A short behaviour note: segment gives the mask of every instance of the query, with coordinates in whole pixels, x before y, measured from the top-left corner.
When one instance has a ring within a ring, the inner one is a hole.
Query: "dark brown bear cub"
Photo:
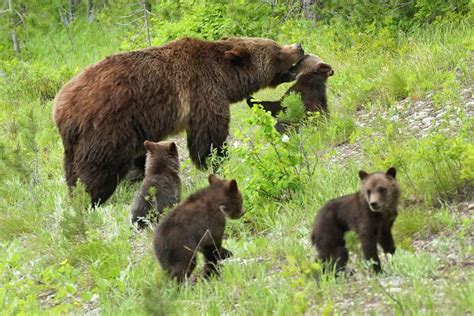
[[[397,207],[399,196],[399,189],[395,178],[397,170],[392,166],[386,173],[375,173],[369,174],[364,171],[359,171],[359,176],[361,180],[360,191],[330,201],[322,207],[316,217],[311,238],[313,244],[318,251],[320,259],[331,266],[335,266],[337,272],[343,271],[348,260],[348,252],[345,246],[344,235],[348,230],[355,231],[359,238],[365,259],[373,261],[373,267],[377,273],[381,270],[379,258],[377,252],[377,242],[381,245],[385,253],[393,254],[395,250],[391,229],[397,216]]]
[[[161,266],[174,278],[181,282],[191,274],[196,265],[196,256],[198,251],[203,253],[205,261],[204,276],[207,278],[213,274],[217,274],[217,262],[232,255],[230,251],[221,246],[224,232],[226,218],[237,219],[243,216],[242,197],[235,180],[223,180],[212,174],[208,178],[210,186],[193,194],[169,213],[157,227],[153,243],[155,254]]]
[[[287,77],[286,81],[296,80],[296,83],[290,87],[279,101],[254,101],[252,97],[247,98],[247,103],[250,108],[257,104],[261,104],[264,110],[269,111],[273,117],[277,117],[283,109],[282,100],[291,93],[296,93],[300,94],[306,112],[321,112],[321,114],[328,114],[326,90],[326,82],[329,76],[333,76],[334,72],[331,66],[324,62],[319,58],[313,55],[305,55],[294,67],[290,72],[294,74],[293,78]],[[278,122],[276,128],[282,133],[287,125],[282,122]]]
[[[181,184],[179,176],[179,160],[177,148],[175,143],[145,141],[144,146],[146,150],[145,176],[141,187],[132,207],[132,224],[137,224],[139,228],[143,228],[147,222],[147,217],[156,217],[162,214],[163,210],[179,203],[180,199]],[[157,210],[153,214],[149,214],[151,208]]]

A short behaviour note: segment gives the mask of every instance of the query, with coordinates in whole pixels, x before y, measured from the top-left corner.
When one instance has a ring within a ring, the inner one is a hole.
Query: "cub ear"
[[[360,181],[361,180],[365,179],[368,175],[369,175],[366,171],[360,170],[358,174],[359,174]]]
[[[323,63],[319,63],[318,66],[318,72],[321,73],[329,75],[327,76],[331,76],[335,73],[334,72],[332,68],[329,64]]]
[[[391,167],[387,170],[386,174],[390,176],[395,179],[396,177],[396,169],[395,167]]]
[[[229,180],[228,187],[228,191],[231,192],[236,192],[238,189],[236,180],[231,180],[230,182]]]
[[[250,57],[250,53],[247,48],[243,47],[234,47],[233,49],[229,50],[224,53],[225,58],[233,62],[241,62]]]
[[[145,147],[146,151],[151,152],[155,149],[154,148],[155,143],[151,141],[145,140],[144,143],[144,149]]]
[[[208,177],[208,181],[210,185],[211,184],[219,182],[220,180],[216,175],[212,174],[211,173]]]
[[[168,147],[168,152],[172,155],[177,155],[178,153],[177,147],[175,143],[176,142],[171,142]]]

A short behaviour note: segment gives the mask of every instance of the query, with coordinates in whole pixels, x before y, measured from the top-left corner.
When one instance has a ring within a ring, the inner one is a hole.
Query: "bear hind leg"
[[[171,278],[177,280],[178,283],[181,283],[185,281],[185,279],[190,277],[196,265],[196,260],[194,257],[189,260],[183,260],[175,265],[169,269],[169,273]]]
[[[76,185],[78,178],[75,173],[74,170],[74,152],[73,148],[69,147],[66,147],[64,151],[64,167],[65,173],[66,183],[70,190]]]
[[[115,164],[107,166],[99,166],[92,164],[82,164],[80,168],[78,168],[79,180],[84,183],[87,191],[90,194],[92,206],[97,206],[106,202],[114,192],[118,184],[126,174],[129,168],[129,161],[121,164]]]
[[[335,269],[335,273],[343,272],[347,263],[348,259],[348,251],[345,246],[345,242],[343,236],[343,232],[338,230],[334,230],[326,233],[330,233],[333,239],[331,240],[325,239],[325,242],[317,244],[317,242],[315,244],[318,251],[318,256],[323,263],[323,271],[332,271]],[[315,235],[314,240],[316,241],[318,239]]]

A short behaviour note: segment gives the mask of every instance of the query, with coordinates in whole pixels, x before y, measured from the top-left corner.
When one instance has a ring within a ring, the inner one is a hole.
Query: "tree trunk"
[[[16,32],[16,31],[17,30],[13,29],[11,34],[12,36],[13,48],[16,54],[19,54],[20,52],[20,47]]]
[[[86,2],[87,8],[87,18],[89,23],[90,23],[94,20],[93,9],[93,0],[87,0],[87,4]]]
[[[74,13],[73,10],[74,12],[73,6],[74,8],[74,0],[69,0],[68,3],[68,24],[72,22],[74,17]]]
[[[149,12],[148,9],[149,5],[146,0],[142,0],[142,2],[144,13],[145,31],[146,31],[147,43],[148,47],[151,47],[151,41],[149,28],[148,13]]]
[[[12,38],[13,48],[16,54],[19,54],[20,52],[20,46],[16,31],[16,23],[15,12],[14,12],[12,0],[8,0],[8,9],[10,13],[11,19],[11,28],[12,26],[11,34]]]
[[[301,7],[304,17],[310,19],[315,19],[314,9],[314,5],[316,1],[317,0],[300,0]]]

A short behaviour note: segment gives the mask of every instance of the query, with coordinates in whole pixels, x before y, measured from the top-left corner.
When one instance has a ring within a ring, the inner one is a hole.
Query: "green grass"
[[[53,39],[30,33],[21,58],[5,58],[0,65],[8,80],[0,76],[0,177],[0,309],[3,314],[46,314],[83,313],[96,309],[102,314],[276,314],[280,315],[304,313],[313,314],[369,313],[386,314],[461,314],[474,312],[472,253],[472,218],[455,210],[457,202],[472,200],[472,190],[463,191],[458,188],[472,188],[472,157],[473,121],[461,114],[462,125],[454,136],[442,134],[441,127],[422,140],[415,135],[408,137],[400,132],[400,127],[380,115],[366,128],[357,128],[358,109],[377,112],[393,109],[395,102],[408,96],[421,99],[430,91],[441,108],[449,100],[460,110],[465,105],[459,101],[458,91],[472,83],[472,28],[466,23],[432,26],[393,38],[383,33],[373,37],[321,27],[317,37],[308,25],[293,33],[295,21],[288,21],[278,38],[280,42],[302,41],[306,51],[320,55],[337,73],[329,79],[328,93],[331,116],[328,121],[317,120],[302,127],[302,132],[289,132],[289,143],[264,130],[272,121],[241,103],[232,105],[231,142],[239,141],[239,146],[230,148],[231,154],[222,171],[226,177],[237,179],[245,198],[246,215],[240,221],[229,221],[224,243],[235,255],[223,263],[221,278],[179,287],[168,278],[156,262],[151,249],[152,231],[137,233],[129,228],[130,204],[140,184],[123,182],[110,201],[97,209],[87,209],[87,196],[79,189],[72,201],[68,196],[62,169],[62,144],[51,118],[52,98],[61,85],[83,67],[127,46],[128,41],[121,32],[124,28],[104,28],[97,24],[55,30]],[[400,214],[394,226],[397,253],[391,258],[383,258],[384,275],[372,276],[361,259],[359,245],[354,234],[347,237],[351,252],[350,267],[355,270],[354,275],[345,277],[321,276],[309,238],[314,217],[320,207],[329,199],[358,190],[358,169],[383,170],[390,165],[397,166],[402,195]],[[361,163],[353,157],[344,164],[329,164],[341,143],[361,145]],[[206,184],[207,173],[185,167],[184,197]],[[274,90],[262,90],[256,98],[278,100],[290,84],[285,84]],[[255,155],[263,159],[263,170],[255,161]],[[262,194],[262,189],[271,190],[272,197]],[[275,150],[284,157],[278,164]],[[202,264],[194,272],[199,275]]]

